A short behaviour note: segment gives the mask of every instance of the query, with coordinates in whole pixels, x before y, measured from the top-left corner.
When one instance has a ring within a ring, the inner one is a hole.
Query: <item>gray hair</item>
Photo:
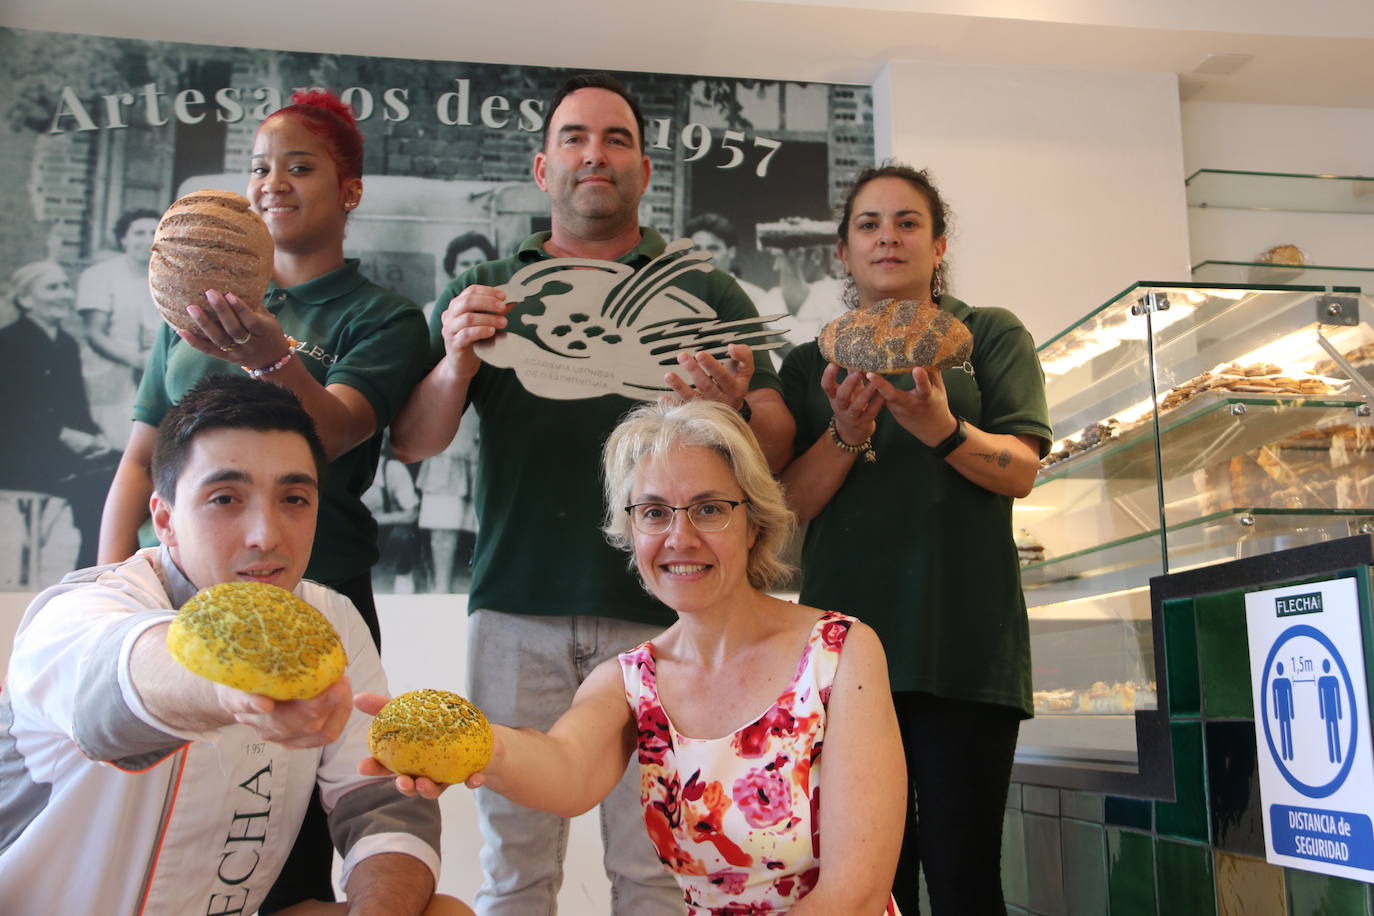
[[[738,412],[720,403],[699,399],[683,402],[648,402],[626,414],[607,440],[603,453],[606,506],[604,533],[613,547],[631,552],[630,565],[634,569],[631,522],[623,508],[629,501],[635,474],[641,464],[652,461],[679,447],[703,447],[717,451],[729,466],[747,501],[748,518],[758,532],[746,567],[750,585],[762,590],[782,580],[792,571],[781,555],[795,526],[795,516],[786,503],[780,484],[774,479],[755,436]]]
[[[53,260],[44,260],[27,264],[15,270],[10,278],[9,289],[10,295],[15,304],[19,306],[19,300],[28,294],[41,278],[49,272],[55,271],[66,277],[65,269],[57,262]]]

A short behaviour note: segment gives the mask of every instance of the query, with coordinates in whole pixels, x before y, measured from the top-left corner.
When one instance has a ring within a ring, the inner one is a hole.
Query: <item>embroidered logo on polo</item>
[[[678,353],[704,350],[724,360],[728,344],[739,343],[761,351],[783,346],[782,329],[765,326],[785,314],[722,321],[707,303],[673,283],[687,273],[712,271],[709,253],[694,249],[689,239],[678,239],[638,271],[618,262],[573,258],[546,259],[523,267],[502,288],[513,305],[507,314],[507,332],[474,347],[483,360],[495,366],[513,369],[526,389],[540,397],[568,400],[615,394],[646,400],[672,390],[663,377],[670,371],[691,382],[676,360]]]
[[[299,358],[310,358],[326,366],[332,366],[338,359],[338,355],[327,352],[317,345],[313,345],[307,340],[298,340],[294,351]]]

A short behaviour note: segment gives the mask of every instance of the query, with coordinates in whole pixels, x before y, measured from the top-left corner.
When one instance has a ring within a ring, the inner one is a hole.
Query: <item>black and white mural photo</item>
[[[7,218],[0,223],[0,359],[5,427],[0,446],[0,590],[37,591],[67,571],[93,562],[105,494],[128,440],[135,392],[161,321],[148,293],[147,266],[157,218],[182,193],[210,187],[244,192],[255,128],[299,88],[326,87],[351,105],[365,139],[365,199],[349,220],[344,250],[371,280],[411,298],[429,315],[444,284],[473,264],[508,255],[531,233],[549,227],[548,200],[531,179],[531,160],[541,144],[546,100],[573,71],[551,68],[272,51],[0,29],[0,204]],[[652,175],[640,208],[640,222],[670,239],[687,239],[740,281],[762,315],[784,315],[774,359],[841,309],[834,261],[834,203],[855,172],[873,161],[871,94],[867,87],[617,71],[643,108]],[[373,572],[377,592],[463,592],[478,527],[472,502],[477,424],[464,422],[448,450],[410,466],[385,450],[367,501],[381,529],[382,559]]]

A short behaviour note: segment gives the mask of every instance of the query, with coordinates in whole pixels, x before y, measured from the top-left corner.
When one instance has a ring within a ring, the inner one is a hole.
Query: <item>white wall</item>
[[[930,170],[955,214],[950,249],[953,292],[972,304],[1012,308],[1039,341],[1047,339],[1138,280],[1186,280],[1189,266],[1181,130],[1174,75],[958,65],[902,60],[889,62],[874,85],[875,139],[879,159],[891,156]]]
[[[464,691],[466,648],[466,595],[380,595],[377,599],[385,649],[384,664],[393,693],[425,687]],[[560,916],[605,916],[609,911],[609,885],[600,862],[602,849],[598,816],[594,810],[572,821],[559,906]],[[457,786],[443,795],[442,872],[439,889],[471,903],[482,878],[478,856],[481,846],[471,791]],[[0,591],[0,672],[7,669],[13,634],[31,595]]]
[[[1374,176],[1374,109],[1332,108],[1190,101],[1182,104],[1183,158],[1188,176],[1202,168],[1351,176]],[[1193,263],[1205,260],[1249,260],[1276,244],[1296,244],[1307,252],[1310,263],[1326,266],[1374,268],[1374,216],[1358,214],[1330,214],[1277,211],[1251,211],[1193,208],[1188,211]]]

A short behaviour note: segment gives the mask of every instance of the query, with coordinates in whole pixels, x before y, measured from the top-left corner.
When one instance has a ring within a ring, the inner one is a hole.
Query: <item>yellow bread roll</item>
[[[413,776],[424,776],[438,783],[458,784],[487,766],[492,754],[493,738],[491,726],[482,711],[458,694],[441,690],[416,690],[392,698],[373,719],[369,734],[369,748],[374,757],[395,773]]]
[[[191,671],[217,683],[280,700],[308,699],[317,695],[343,676],[348,661],[340,639],[330,622],[313,606],[286,589],[260,582],[230,582],[204,589],[184,604],[170,626],[167,637],[168,650],[177,661]]]
[[[213,189],[194,192],[177,199],[163,215],[156,229],[149,265],[149,288],[161,317],[175,328],[191,330],[196,326],[185,312],[189,305],[205,306],[204,292],[209,289],[232,294],[249,308],[259,308],[272,276],[274,244],[265,224],[243,196],[233,192]]]
[[[938,370],[959,366],[969,359],[972,351],[972,337],[966,326],[951,314],[935,306],[912,300],[887,299],[869,308],[853,309],[826,324],[816,339],[824,359],[851,370],[884,373],[905,372],[917,367]]]

